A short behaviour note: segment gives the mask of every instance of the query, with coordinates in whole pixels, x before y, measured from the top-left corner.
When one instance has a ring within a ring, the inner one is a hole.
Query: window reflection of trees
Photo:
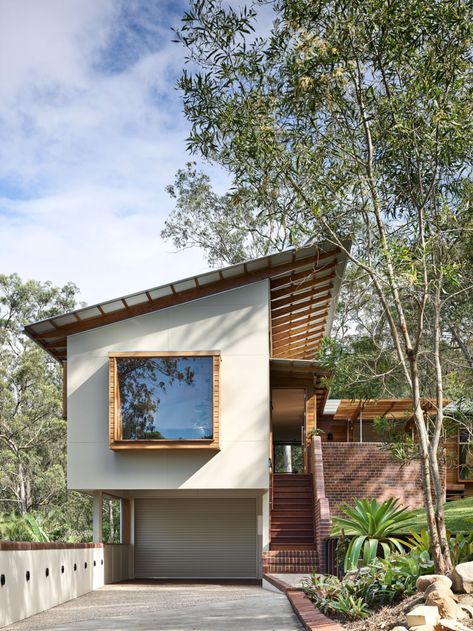
[[[195,372],[191,366],[191,359],[180,357],[164,357],[142,358],[132,357],[130,358],[120,358],[117,362],[119,393],[119,407],[121,414],[122,436],[123,440],[151,440],[167,438],[155,426],[156,418],[161,402],[160,392],[165,395],[167,386],[177,382],[191,386],[195,383]],[[182,365],[182,359],[190,360],[187,365]],[[208,434],[202,438],[210,438]]]
[[[469,481],[473,480],[473,430],[461,430],[459,437],[460,456],[459,463],[459,479],[462,480]]]

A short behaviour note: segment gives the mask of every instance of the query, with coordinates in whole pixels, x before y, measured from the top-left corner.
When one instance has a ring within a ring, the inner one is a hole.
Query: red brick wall
[[[309,462],[309,466],[313,478],[314,500],[314,530],[317,554],[318,571],[322,573],[326,572],[327,568],[327,562],[325,540],[330,536],[331,520],[329,502],[326,496],[325,487],[324,465],[322,456],[321,437],[313,437],[311,444]]]
[[[381,449],[381,445],[377,443],[338,443],[322,442],[323,465],[325,482],[325,494],[330,503],[331,514],[338,514],[337,506],[344,501],[351,503],[353,499],[369,498],[373,497],[381,501],[394,497],[398,497],[403,505],[413,508],[420,508],[423,504],[420,462],[414,462],[402,465],[393,460],[388,452]]]

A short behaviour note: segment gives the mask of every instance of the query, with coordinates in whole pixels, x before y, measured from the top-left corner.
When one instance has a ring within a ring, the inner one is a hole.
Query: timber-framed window
[[[469,429],[464,429],[459,432],[458,445],[459,443],[459,459],[458,480],[461,482],[473,482],[473,431]]]
[[[125,352],[109,353],[109,440],[111,449],[175,449],[186,448],[219,449],[219,394],[220,354],[215,351],[196,352]]]

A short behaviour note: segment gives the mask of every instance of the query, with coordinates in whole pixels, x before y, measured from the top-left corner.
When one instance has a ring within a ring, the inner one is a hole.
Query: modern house
[[[102,496],[119,498],[121,507],[121,545],[111,546],[109,580],[125,578],[261,578],[264,572],[324,570],[324,540],[329,534],[330,512],[339,501],[357,496],[398,497],[415,507],[422,503],[419,466],[415,463],[400,468],[380,446],[371,421],[378,416],[404,416],[411,402],[395,400],[359,403],[329,400],[324,371],[314,359],[324,336],[329,335],[346,263],[345,255],[333,246],[322,244],[271,255],[77,310],[26,326],[26,333],[64,366],[68,443],[68,487],[94,495],[94,542],[102,539]]]

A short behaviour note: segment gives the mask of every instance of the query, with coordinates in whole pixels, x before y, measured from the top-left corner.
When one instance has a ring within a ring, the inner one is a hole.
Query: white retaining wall
[[[57,544],[32,544],[0,542],[0,628],[75,598],[103,586],[105,582],[113,582],[128,578],[126,561],[128,553],[128,546],[77,545]]]

